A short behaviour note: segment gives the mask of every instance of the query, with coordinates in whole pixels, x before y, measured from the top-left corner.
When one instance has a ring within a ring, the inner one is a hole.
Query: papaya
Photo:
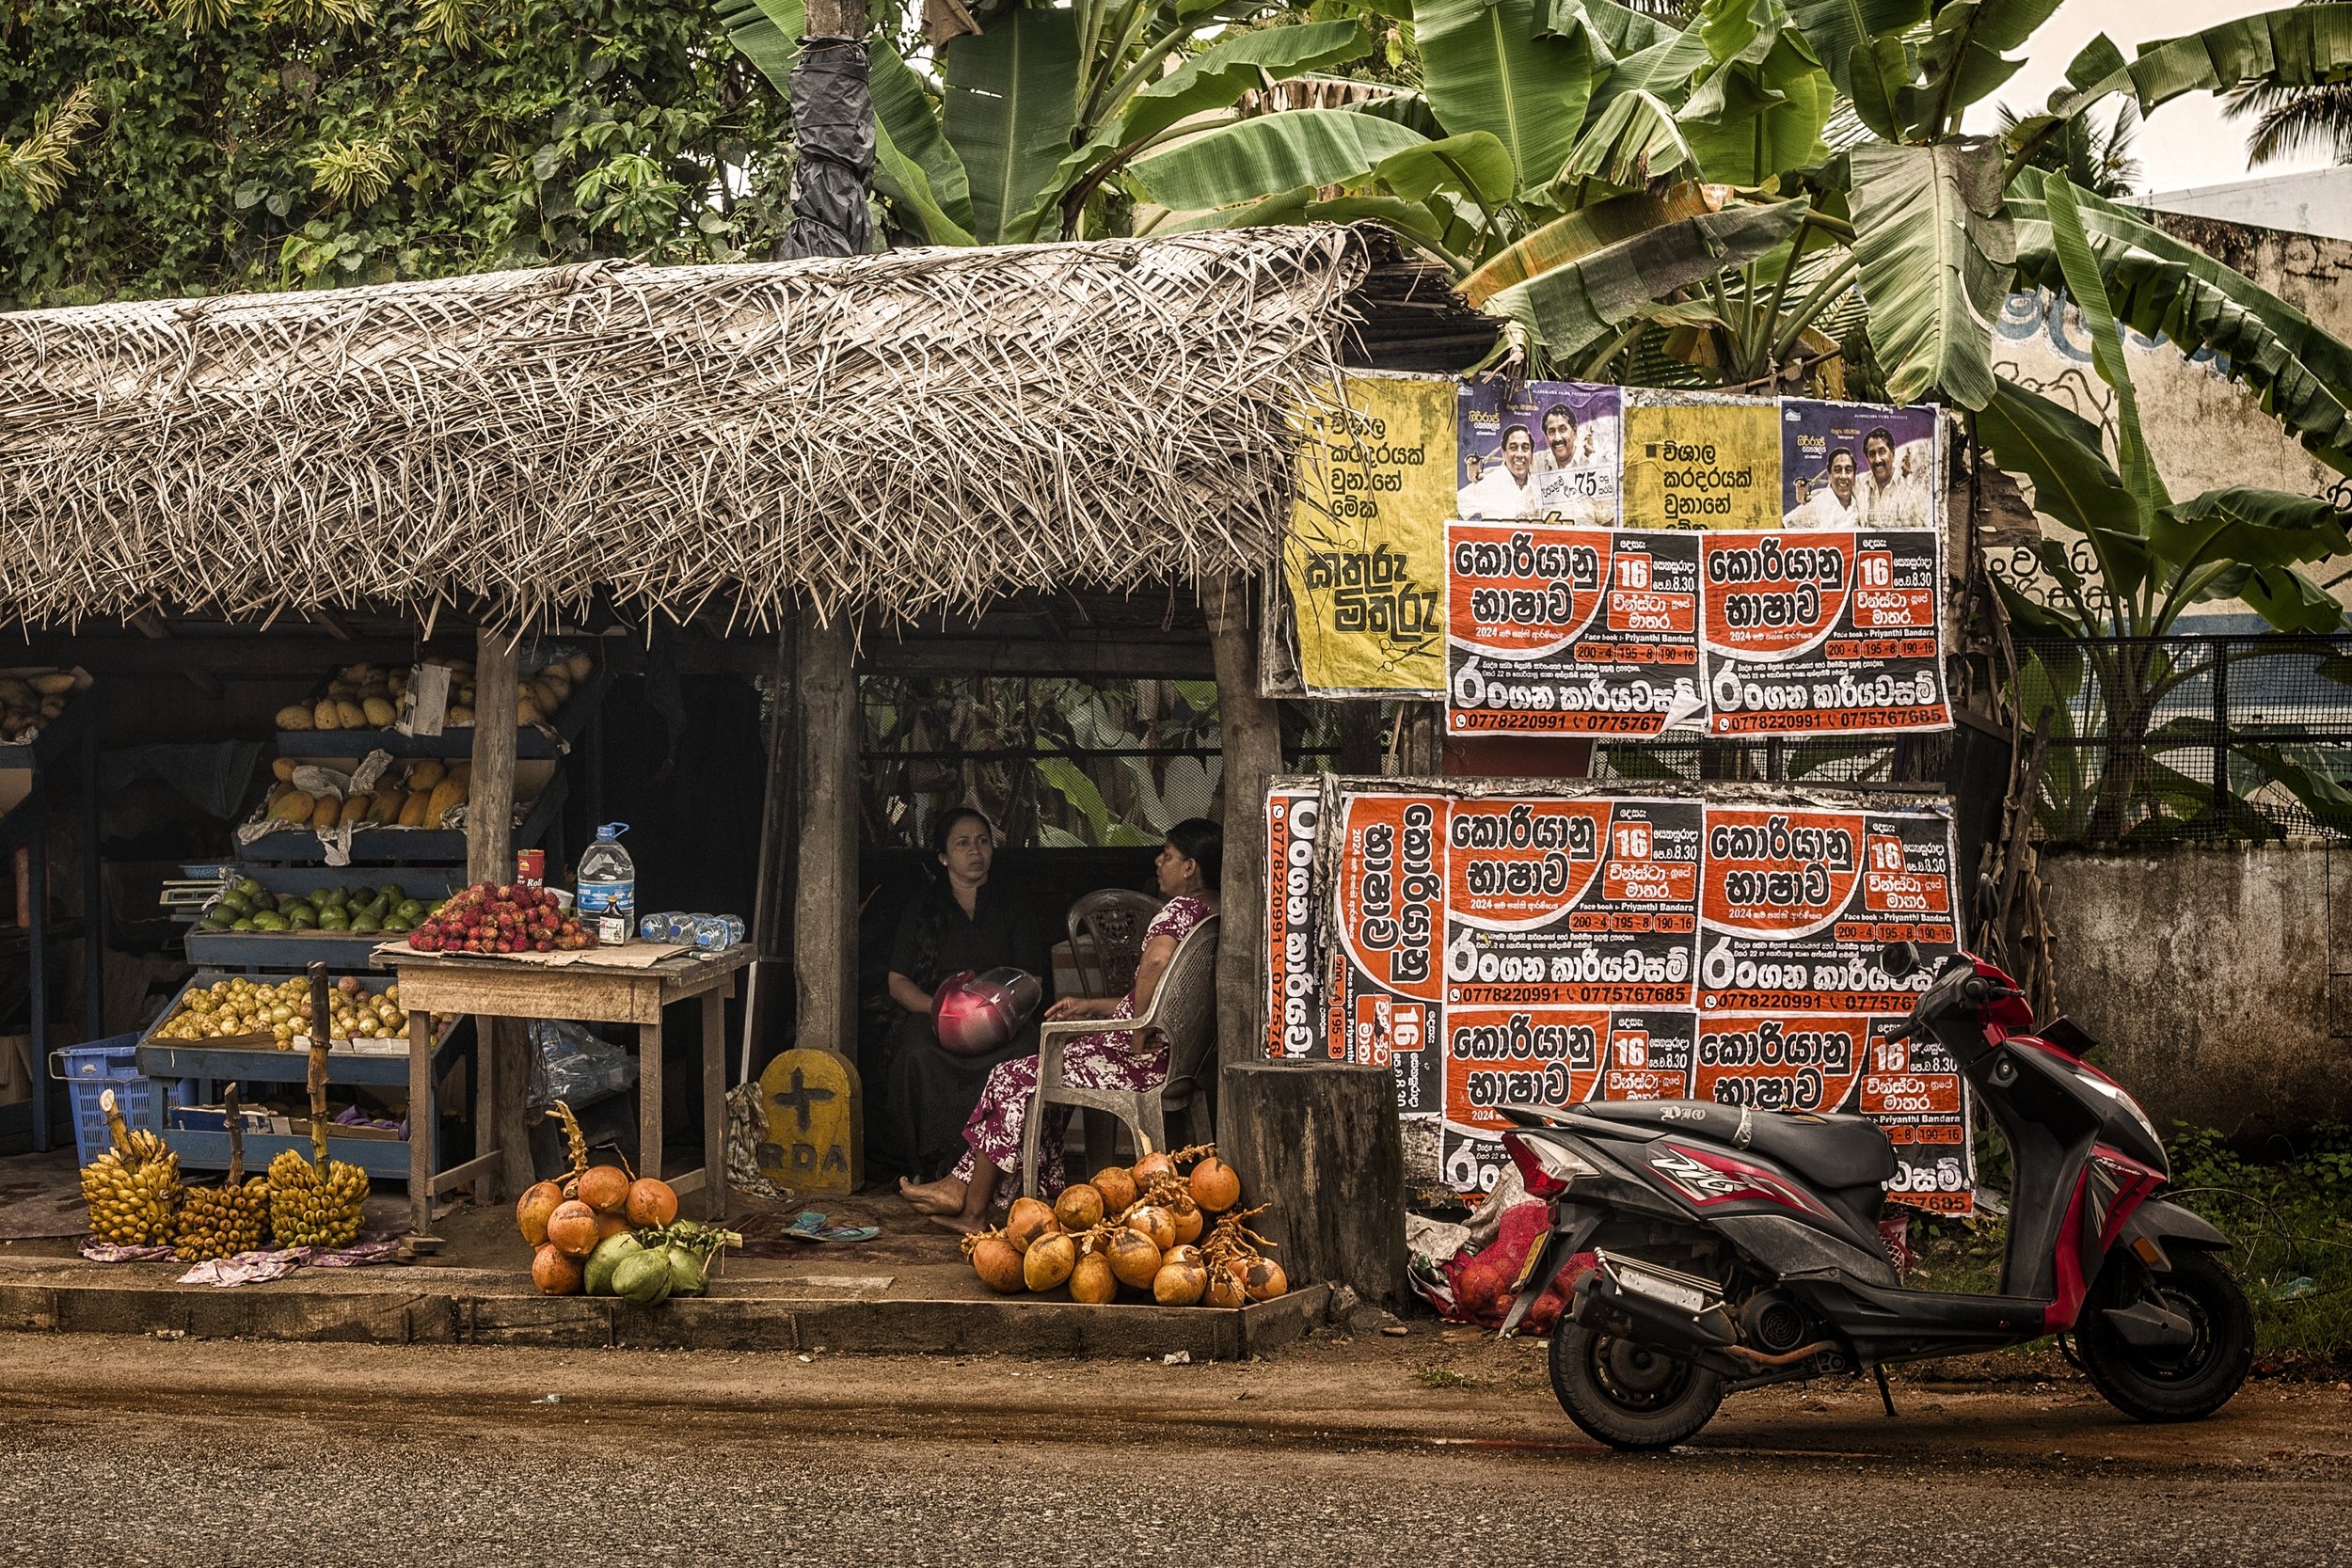
[[[356,825],[365,820],[372,804],[372,796],[365,792],[354,792],[342,801],[337,821],[338,826]]]
[[[358,702],[349,698],[338,699],[335,705],[339,729],[357,730],[370,727],[368,716]]]
[[[430,799],[425,792],[414,791],[408,794],[397,818],[399,826],[421,828],[428,825],[427,814]]]
[[[275,727],[280,731],[302,732],[310,731],[314,725],[313,711],[309,705],[296,704],[285,706],[278,710],[275,718]]]
[[[316,798],[310,823],[313,830],[324,832],[334,829],[340,819],[341,803],[332,794]]]
[[[371,696],[364,699],[360,705],[365,719],[369,727],[387,728],[391,726],[397,717],[397,710],[386,697]]]
[[[333,698],[323,698],[313,707],[313,728],[323,731],[334,731],[342,727],[338,705]]]
[[[447,769],[442,761],[427,758],[411,763],[406,774],[405,784],[410,791],[429,791],[446,777]]]
[[[293,823],[306,823],[311,820],[317,802],[316,798],[297,788],[290,788],[269,807],[269,820]]]
[[[466,800],[468,795],[467,786],[451,779],[445,779],[430,793],[426,814],[426,826],[437,825],[449,811]]]

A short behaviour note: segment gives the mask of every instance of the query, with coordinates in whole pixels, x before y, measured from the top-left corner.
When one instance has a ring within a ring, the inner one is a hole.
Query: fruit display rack
[[[425,1116],[416,1116],[415,1042],[397,1039],[336,1044],[326,1053],[326,1082],[333,1086],[366,1086],[410,1091],[410,1136],[421,1126],[429,1130],[428,1160],[436,1186],[459,1180],[445,1164],[448,1139],[442,1134],[438,1086],[457,1059],[471,1054],[469,1095],[479,1097],[488,1085],[474,1031],[461,1019],[441,1027],[426,1048]],[[194,1041],[158,1037],[151,1027],[136,1047],[139,1072],[155,1081],[194,1080],[194,1099],[208,1104],[217,1100],[219,1085],[301,1084],[308,1069],[308,1052],[278,1049],[266,1035]],[[372,1177],[406,1180],[413,1170],[411,1140],[380,1131],[340,1132],[329,1123],[330,1157],[358,1165]],[[156,1127],[185,1170],[225,1170],[230,1163],[227,1128],[166,1125]],[[309,1157],[311,1146],[307,1120],[290,1132],[246,1131],[246,1161],[257,1168],[288,1148]],[[189,992],[235,977],[224,971],[199,969],[159,1016],[159,1022],[176,1014]],[[363,989],[379,995],[389,982],[380,975],[362,976]],[[164,1109],[158,1095],[156,1118],[167,1124],[181,1113]],[[265,1097],[248,1092],[248,1104]]]
[[[339,974],[365,968],[367,954],[386,932],[380,926],[363,929],[210,930],[193,924],[183,939],[189,963],[225,971],[294,971],[323,960]],[[356,895],[390,883],[420,903],[441,901],[462,885],[461,874],[448,866],[346,867],[231,863],[184,866],[188,877],[217,877],[230,888],[255,886],[280,903],[325,890],[348,889]],[[199,911],[192,909],[182,911],[192,918]]]
[[[468,757],[471,754],[475,727],[470,724],[447,727],[437,736],[410,736],[391,727],[299,731],[280,729],[277,733],[277,750],[279,756],[311,759],[357,759],[380,749],[395,759]],[[576,689],[552,721],[545,725],[517,725],[516,753],[518,759],[549,759],[564,755],[578,740],[596,712],[612,680],[610,664],[600,662]]]

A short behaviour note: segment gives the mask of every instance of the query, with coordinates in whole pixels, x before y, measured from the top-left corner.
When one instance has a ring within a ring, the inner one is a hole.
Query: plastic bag
[[[637,1063],[628,1052],[605,1041],[580,1025],[565,1022],[532,1020],[528,1028],[533,1047],[533,1065],[527,1106],[532,1113],[545,1112],[559,1101],[577,1108],[607,1094],[624,1090],[636,1081]]]

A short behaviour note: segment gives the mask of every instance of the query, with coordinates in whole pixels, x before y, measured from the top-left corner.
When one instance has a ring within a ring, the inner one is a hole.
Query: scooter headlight
[[[1549,1200],[1565,1192],[1574,1180],[1597,1179],[1603,1173],[1573,1150],[1551,1140],[1533,1138],[1518,1132],[1504,1133],[1502,1142],[1521,1178],[1525,1189],[1532,1197]]]

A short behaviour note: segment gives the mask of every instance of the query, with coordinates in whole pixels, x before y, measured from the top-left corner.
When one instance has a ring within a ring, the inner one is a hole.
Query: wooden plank
[[[708,1174],[709,1196],[706,1206],[706,1216],[715,1222],[725,1218],[728,1196],[725,1165],[726,1086],[724,1008],[722,992],[714,990],[704,992],[701,1007],[702,1082],[705,1171]]]
[[[421,1008],[412,1004],[409,1012],[409,1171],[408,1181],[412,1234],[431,1234],[431,1168],[435,1106],[432,1077],[432,1027],[429,1008]]]
[[[397,965],[404,1005],[434,1011],[509,1018],[547,1018],[644,1024],[659,1022],[662,995],[661,978],[651,974],[630,975],[516,966],[414,966],[404,962]]]
[[[1265,1035],[1263,1003],[1266,991],[1263,922],[1265,837],[1261,821],[1268,783],[1281,768],[1279,732],[1274,703],[1261,694],[1250,579],[1236,574],[1203,589],[1216,665],[1224,798],[1227,803],[1219,906],[1230,914],[1219,926],[1217,966],[1219,1065],[1256,1060]]]
[[[501,1150],[492,1148],[462,1164],[448,1168],[429,1178],[428,1185],[431,1195],[437,1196],[471,1182],[482,1177],[495,1174],[502,1161]]]
[[[855,970],[857,944],[857,779],[860,727],[853,657],[853,629],[846,613],[836,610],[830,625],[818,625],[813,612],[805,612],[799,631],[796,682],[801,718],[800,816],[793,934],[797,990],[795,1040],[798,1045],[854,1055],[857,1034]]]
[[[639,1070],[640,1127],[638,1165],[640,1174],[659,1179],[662,1174],[663,1142],[662,1121],[663,1104],[663,1040],[658,1009],[654,1021],[639,1025],[638,1067]]]

